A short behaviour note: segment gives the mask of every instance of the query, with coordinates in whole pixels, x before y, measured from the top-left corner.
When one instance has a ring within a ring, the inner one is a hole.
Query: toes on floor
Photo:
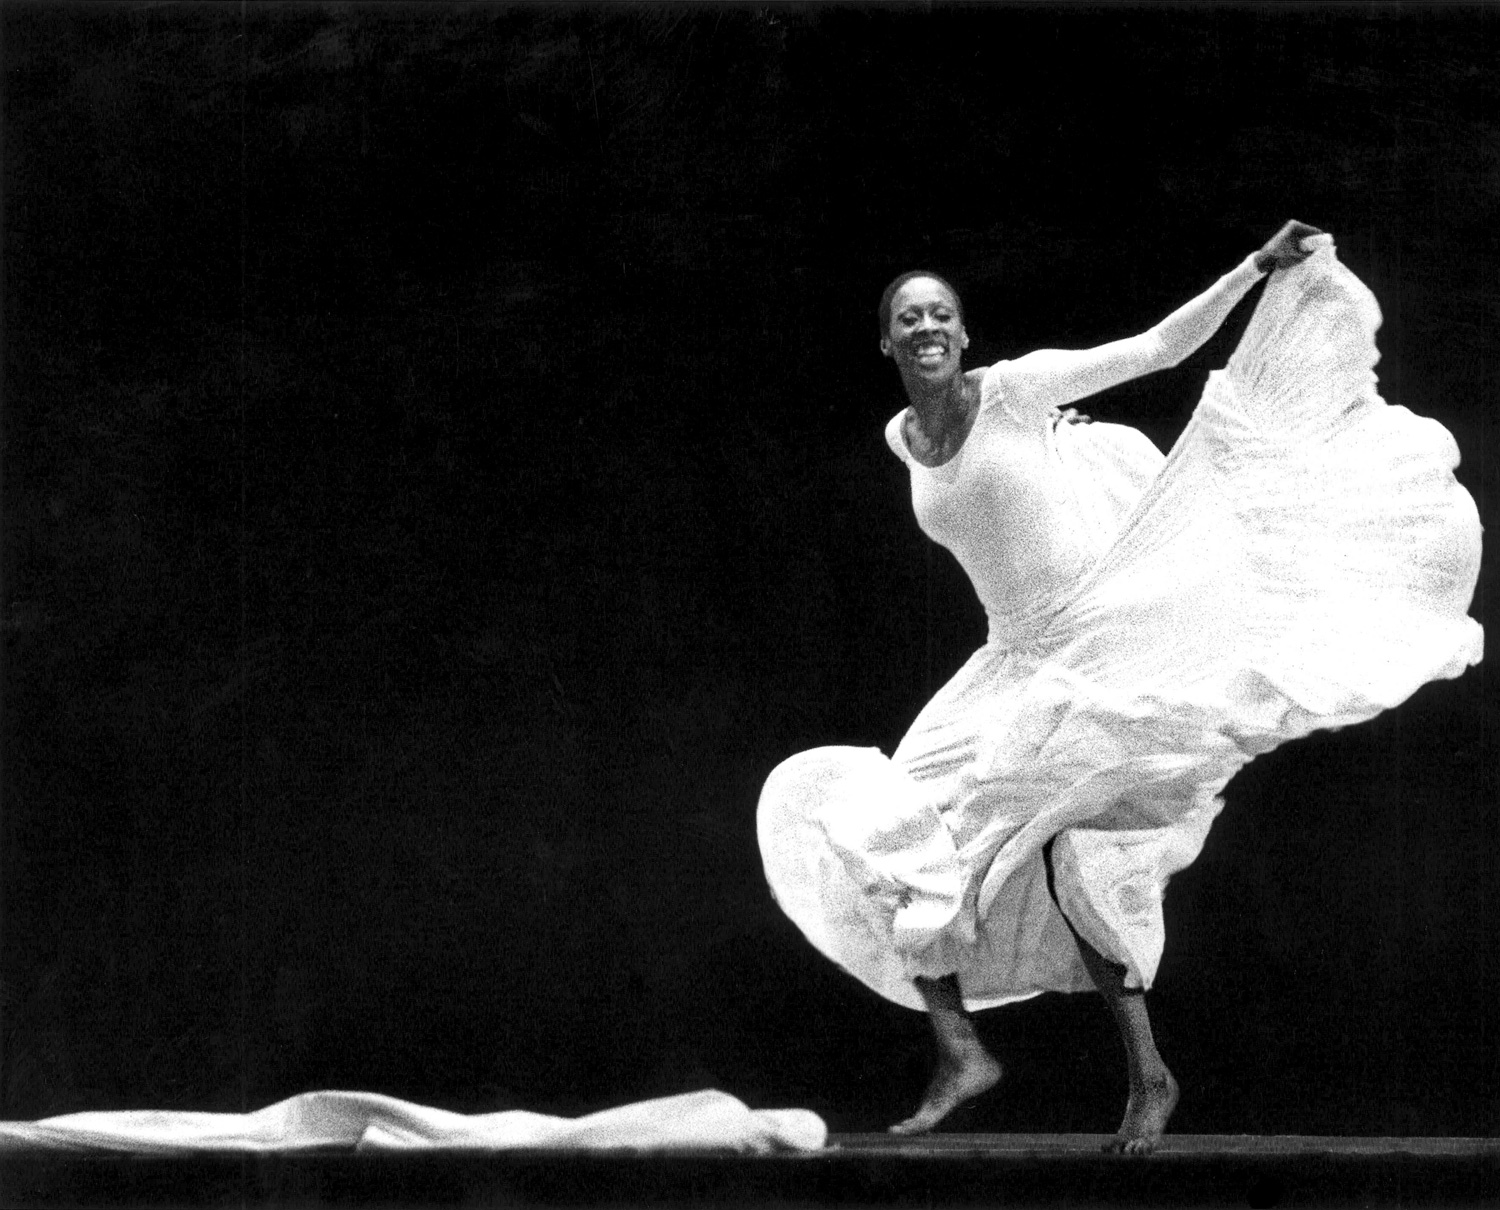
[[[1104,1144],[1101,1150],[1105,1153],[1110,1154],[1144,1155],[1150,1154],[1154,1151],[1156,1143],[1154,1139],[1135,1138],[1131,1139],[1115,1138]]]

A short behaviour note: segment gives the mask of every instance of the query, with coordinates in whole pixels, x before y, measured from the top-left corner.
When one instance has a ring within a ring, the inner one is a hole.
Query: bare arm
[[[1012,376],[1028,391],[1040,392],[1050,405],[1060,408],[1128,380],[1177,365],[1206,342],[1257,280],[1272,269],[1292,264],[1309,254],[1301,246],[1302,237],[1319,232],[1294,220],[1285,225],[1271,241],[1200,294],[1144,333],[1084,350],[1038,350],[1011,362]]]

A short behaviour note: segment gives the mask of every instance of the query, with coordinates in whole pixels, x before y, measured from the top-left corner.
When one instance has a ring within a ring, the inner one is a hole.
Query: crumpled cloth
[[[471,1116],[420,1105],[381,1094],[347,1091],[306,1092],[247,1114],[144,1110],[75,1113],[31,1122],[0,1122],[0,1150],[40,1149],[75,1152],[118,1152],[167,1156],[211,1152],[299,1152],[340,1148],[363,1152],[418,1151],[428,1149],[477,1151],[527,1149],[725,1152],[747,1154],[819,1150],[826,1143],[827,1127],[818,1115],[803,1109],[753,1110],[726,1092],[707,1090],[629,1104],[574,1119],[516,1110]]]

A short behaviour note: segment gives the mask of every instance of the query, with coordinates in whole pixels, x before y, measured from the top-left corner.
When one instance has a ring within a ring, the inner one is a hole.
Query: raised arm
[[[1178,364],[1207,341],[1255,282],[1271,270],[1293,264],[1310,254],[1300,246],[1303,237],[1320,232],[1295,220],[1287,223],[1267,244],[1200,294],[1144,333],[1084,350],[1042,349],[1028,354],[1010,363],[1011,377],[1023,390],[1042,394],[1052,406],[1061,407],[1126,381]]]

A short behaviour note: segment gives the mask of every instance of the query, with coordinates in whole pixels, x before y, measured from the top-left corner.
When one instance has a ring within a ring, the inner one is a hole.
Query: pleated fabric
[[[971,1009],[1091,985],[1047,887],[1041,847],[1054,837],[1055,888],[1069,921],[1099,950],[1125,965],[1130,985],[1150,987],[1165,944],[1161,901],[1169,877],[1195,859],[1222,804],[1222,788],[1252,757],[1316,730],[1352,725],[1399,704],[1429,680],[1456,677],[1482,657],[1482,629],[1467,614],[1478,573],[1481,530],[1473,501],[1453,477],[1459,450],[1442,425],[1381,400],[1374,375],[1379,306],[1325,238],[1308,261],[1273,275],[1227,368],[1213,374],[1188,426],[1099,557],[1045,616],[1019,635],[1000,628],[923,710],[890,759],[875,749],[821,748],[796,755],[773,770],[761,794],[758,829],[767,876],[777,901],[816,947],[885,998],[920,1009],[912,977],[956,974]],[[1059,437],[1058,473],[1077,476],[1078,498],[1110,511],[1099,486],[1146,466],[1134,446],[1084,431]]]

